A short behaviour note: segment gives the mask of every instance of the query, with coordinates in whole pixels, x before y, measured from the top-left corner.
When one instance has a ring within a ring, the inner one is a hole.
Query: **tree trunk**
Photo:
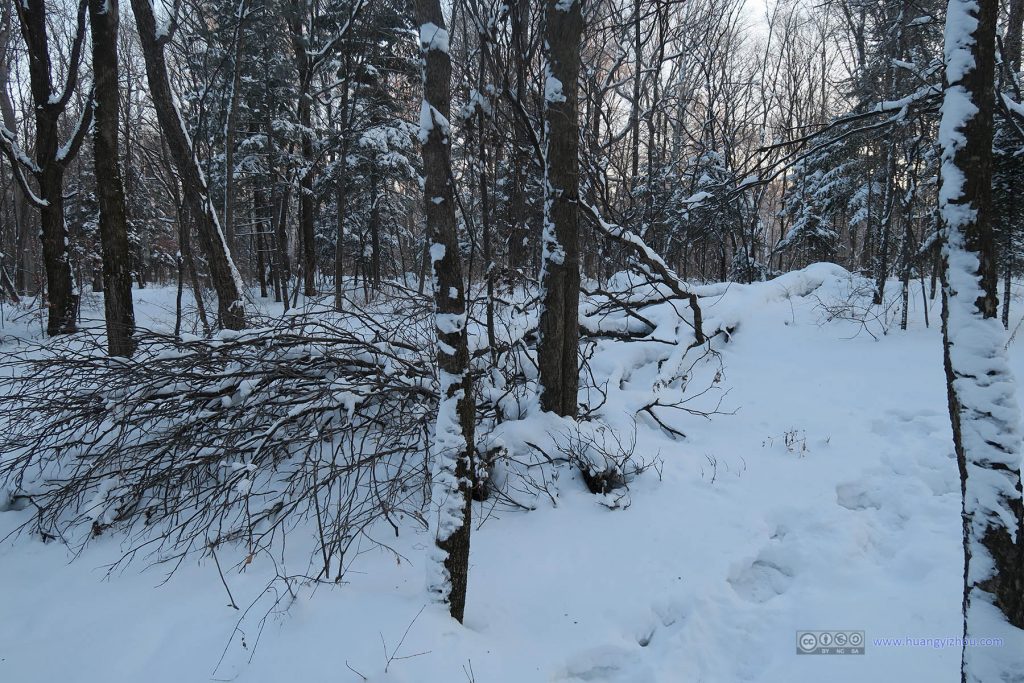
[[[32,277],[32,251],[30,247],[32,235],[31,225],[32,221],[28,203],[24,193],[17,183],[13,183],[11,191],[16,243],[16,261],[13,265],[16,290],[27,295]],[[8,56],[11,46],[11,14],[9,10],[4,12],[0,32],[0,112],[4,126],[11,132],[17,131],[17,120],[13,104],[7,87],[10,81],[11,67]]]
[[[1022,24],[1024,24],[1024,0],[1008,0],[1008,16],[1004,46],[1004,58],[1009,62],[1011,70],[1017,72],[1020,68],[1022,45]]]
[[[119,150],[119,100],[118,57],[117,53],[119,14],[118,0],[89,0],[89,10],[92,33],[95,111],[94,142],[94,159],[99,209],[99,223],[102,251],[102,275],[108,348],[109,355],[130,357],[134,351],[135,321],[131,290],[130,256],[124,193],[118,158]]]
[[[448,52],[449,40],[439,0],[415,0],[416,22],[420,27],[420,44],[424,67],[424,93],[421,109],[419,137],[421,141],[425,182],[424,203],[432,264],[440,396],[433,452],[434,457],[432,503],[437,509],[432,519],[436,545],[428,588],[448,604],[452,617],[461,622],[464,616],[470,543],[471,507],[470,491],[474,444],[474,404],[472,380],[468,370],[469,360],[466,324],[466,302],[454,204],[454,189],[450,181],[450,144],[451,60]]]
[[[346,174],[349,139],[347,128],[349,124],[349,84],[347,80],[349,73],[349,60],[346,55],[344,71],[345,81],[342,85],[340,112],[342,131],[341,151],[337,162],[336,197],[337,212],[336,223],[335,270],[335,310],[341,312],[344,307],[344,249],[345,225],[347,218],[347,195],[348,191]]]
[[[275,234],[274,267],[278,274],[285,313],[289,307],[289,290],[291,271],[291,265],[289,253],[287,223],[287,214],[290,197],[290,187],[286,185],[279,200],[280,204],[275,221]]]
[[[302,150],[304,166],[300,180],[300,230],[302,246],[304,283],[304,296],[311,297],[316,295],[315,275],[316,271],[316,256],[313,183],[314,179],[314,153],[312,137],[309,131],[311,124],[310,98],[308,94],[303,94],[300,99],[299,112],[299,123],[302,129]]]
[[[290,4],[291,15],[289,22],[292,46],[299,83],[298,88],[297,116],[300,129],[303,165],[299,177],[299,238],[301,249],[300,258],[304,280],[304,294],[308,297],[316,296],[315,277],[316,262],[313,189],[315,164],[312,131],[312,98],[310,92],[312,77],[312,68],[308,51],[309,36],[305,24],[308,5],[300,0],[294,0]]]
[[[257,187],[253,189],[252,201],[249,212],[251,231],[250,246],[256,259],[257,282],[260,288],[260,298],[263,299],[268,297],[267,268],[265,254],[266,243],[264,236],[270,223],[265,217],[265,199],[261,188]]]
[[[378,174],[376,169],[372,168],[370,172],[370,200],[371,204],[368,221],[371,245],[371,252],[369,270],[372,283],[372,289],[379,293],[381,281],[381,259],[380,220],[380,201]]]
[[[241,75],[241,67],[239,61],[244,39],[244,25],[247,9],[247,0],[240,0],[237,12],[237,23],[234,35],[232,65],[232,80],[224,130],[225,160],[224,213],[224,228],[229,249],[233,254],[238,249],[235,237],[235,196],[236,184],[234,178],[234,143],[240,99],[238,93]]]
[[[15,3],[28,56],[29,75],[35,120],[35,167],[31,169],[37,181],[43,249],[43,258],[46,274],[48,309],[47,334],[52,335],[75,332],[79,301],[79,292],[73,275],[68,247],[69,241],[63,206],[63,179],[66,166],[76,155],[93,116],[89,103],[66,145],[60,145],[59,134],[60,121],[75,90],[84,42],[86,8],[83,1],[78,10],[77,26],[67,67],[67,78],[59,90],[52,81],[47,9],[45,0],[27,0]],[[19,162],[12,160],[12,169],[24,180]],[[28,191],[27,183],[22,189]]]
[[[1024,507],[1021,498],[1019,413],[1005,349],[1006,333],[998,319],[997,279],[991,198],[995,44],[998,0],[950,0],[946,33],[946,82],[940,138],[943,159],[939,197],[946,242],[943,247],[943,313],[944,361],[954,445],[960,473],[963,508],[963,540],[965,555],[963,606],[965,638],[993,635],[992,602],[1011,625],[1024,629]],[[962,648],[962,681],[1010,680],[1012,671],[999,671],[999,664],[985,647]]]
[[[218,297],[218,314],[222,325],[227,329],[238,330],[245,326],[244,286],[233,261],[210,197],[207,182],[194,151],[192,143],[173,98],[163,47],[170,37],[164,33],[158,33],[152,0],[131,0],[146,66],[148,83],[159,123],[182,183],[186,203],[196,224],[200,243],[207,257],[213,287]]]
[[[578,377],[578,313],[580,280],[578,246],[579,201],[578,114],[578,78],[580,66],[580,44],[583,26],[581,0],[554,0],[547,0],[546,42],[548,47],[548,78],[545,88],[545,116],[547,125],[545,215],[542,239],[540,339],[538,349],[542,409],[564,416],[575,416],[577,411]]]
[[[632,139],[631,152],[630,207],[634,205],[635,200],[634,191],[639,181],[640,115],[641,84],[643,68],[642,13],[644,6],[643,0],[634,0],[633,15],[634,49],[634,65],[632,99],[630,118],[630,126]]]
[[[510,228],[508,242],[508,256],[509,266],[514,269],[521,269],[527,267],[529,230],[527,223],[527,208],[525,187],[529,178],[530,159],[528,155],[526,134],[524,130],[525,123],[516,118],[513,134],[512,175],[509,199],[509,218]],[[526,104],[527,74],[525,32],[528,25],[530,4],[528,0],[516,0],[511,9],[511,35],[513,55],[515,66],[516,97],[525,110]]]

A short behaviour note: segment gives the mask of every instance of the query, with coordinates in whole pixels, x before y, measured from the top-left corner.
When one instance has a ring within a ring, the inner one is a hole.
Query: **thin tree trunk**
[[[174,335],[176,339],[180,339],[183,311],[184,269],[184,261],[182,253],[180,249],[176,255],[177,277],[175,314],[175,322]]]
[[[633,12],[634,52],[634,65],[632,98],[630,118],[630,124],[632,140],[631,153],[630,207],[635,203],[634,191],[639,180],[640,114],[641,85],[643,68],[642,41],[642,13],[644,6],[643,0],[634,0]]]
[[[451,65],[448,34],[439,0],[415,0],[416,22],[420,28],[420,44],[424,67],[424,89],[419,137],[421,142],[425,182],[424,203],[434,281],[435,324],[438,341],[436,355],[440,388],[440,396],[435,434],[432,503],[437,509],[432,524],[435,534],[436,546],[429,588],[448,604],[452,617],[461,622],[465,611],[471,524],[471,474],[473,470],[474,434],[474,404],[472,378],[468,371],[469,361],[463,272],[456,225],[454,190],[450,181],[450,143]]]
[[[513,133],[512,175],[509,199],[509,218],[510,228],[508,242],[508,256],[510,268],[521,269],[526,267],[529,260],[527,246],[529,235],[525,186],[528,180],[530,164],[527,148],[526,134],[523,129],[525,124],[517,118]],[[525,32],[529,22],[530,0],[515,0],[511,9],[511,35],[515,72],[516,96],[522,106],[526,107],[527,74]]]
[[[255,243],[254,248],[256,253],[258,277],[261,298],[267,298],[268,294],[264,234],[269,224],[269,220],[265,222],[261,214],[261,210],[263,206],[262,193],[254,192],[252,213],[251,211],[253,229],[255,233]]]
[[[312,72],[309,54],[309,37],[305,23],[306,15],[309,5],[302,0],[293,0],[290,4],[291,15],[289,24],[296,69],[298,74],[297,115],[300,130],[303,167],[299,176],[299,238],[301,249],[301,270],[304,276],[304,294],[308,297],[316,296],[315,277],[316,258],[315,247],[314,200],[313,192],[315,163],[312,130],[312,97],[310,93]]]
[[[16,261],[14,265],[16,290],[27,295],[32,277],[31,257],[32,253],[30,246],[32,234],[31,228],[32,220],[28,202],[22,189],[14,182],[11,189],[16,246]],[[11,11],[7,8],[4,12],[0,26],[0,113],[5,128],[12,132],[17,131],[17,119],[8,88],[10,80],[11,66],[8,57],[12,42]]]
[[[289,308],[289,289],[291,274],[291,268],[288,243],[287,218],[287,213],[290,197],[290,189],[287,184],[281,196],[275,231],[275,268],[278,273],[281,289],[282,300],[285,313]]]
[[[237,18],[233,44],[232,69],[233,73],[224,131],[225,158],[224,225],[227,243],[232,253],[236,252],[237,248],[235,236],[235,191],[236,185],[234,177],[234,142],[240,99],[238,95],[241,73],[240,57],[244,39],[244,25],[247,9],[247,0],[240,0],[236,14]]]
[[[370,169],[370,208],[368,224],[371,243],[371,254],[369,268],[369,273],[372,280],[372,289],[379,293],[381,280],[381,266],[380,213],[380,198],[378,190],[379,184],[377,169]]]
[[[486,149],[486,135],[488,123],[482,109],[479,114],[480,133],[479,138],[478,159],[480,166],[479,187],[481,199],[481,212],[485,289],[486,287],[486,331],[492,363],[496,362],[496,340],[494,314],[494,275],[496,267],[492,250],[492,234],[490,204],[488,185],[487,167],[488,161]],[[483,69],[483,59],[481,65],[481,73]],[[479,91],[483,92],[482,86]]]
[[[1010,309],[1010,305],[1012,293],[1012,271],[1010,263],[1011,255],[1008,250],[1004,257],[1007,261],[1004,267],[1004,280],[1002,308],[1002,314],[1001,319],[1004,329],[1009,329]]]
[[[349,60],[346,54],[344,71],[346,79],[342,86],[340,107],[341,123],[343,129],[340,155],[337,162],[338,166],[336,184],[337,223],[336,227],[335,268],[335,310],[342,311],[344,307],[344,251],[345,225],[347,218],[347,194],[348,190],[346,173],[349,139],[347,128],[349,123],[349,86],[347,79],[349,72]]]

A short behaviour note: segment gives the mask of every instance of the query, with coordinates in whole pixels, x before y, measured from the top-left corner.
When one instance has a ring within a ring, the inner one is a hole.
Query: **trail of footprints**
[[[897,411],[870,423],[870,431],[882,439],[888,453],[882,457],[884,466],[867,470],[861,477],[835,486],[835,502],[839,507],[854,513],[870,515],[876,522],[858,525],[868,528],[869,543],[877,548],[898,547],[901,534],[922,495],[941,496],[958,492],[955,463],[951,463],[944,413],[926,411]],[[843,533],[834,528],[824,529],[837,518],[826,513],[824,522],[814,510],[787,509],[775,512],[776,522],[765,544],[750,561],[733,569],[725,580],[738,597],[754,606],[767,605],[788,591],[798,576],[806,543],[810,543],[822,533]],[[644,683],[658,679],[646,664],[642,653],[668,635],[666,631],[679,629],[691,610],[687,603],[667,601],[652,607],[652,619],[633,633],[638,647],[629,649],[619,646],[596,648],[580,653],[569,661],[558,680]],[[856,535],[857,529],[847,528],[851,535]]]

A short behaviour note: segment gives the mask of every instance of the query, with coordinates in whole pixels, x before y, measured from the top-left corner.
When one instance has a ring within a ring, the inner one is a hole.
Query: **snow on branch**
[[[643,265],[647,266],[651,272],[658,275],[661,279],[678,297],[688,300],[694,317],[693,324],[695,336],[694,344],[702,344],[706,341],[702,326],[702,313],[696,295],[668,266],[661,257],[642,240],[639,236],[625,228],[605,221],[596,207],[585,202],[580,202],[585,211],[585,215],[589,216],[597,229],[607,236],[625,245],[631,249]]]

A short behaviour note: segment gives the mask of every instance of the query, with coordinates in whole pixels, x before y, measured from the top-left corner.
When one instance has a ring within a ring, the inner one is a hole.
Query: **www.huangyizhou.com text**
[[[897,648],[902,647],[931,648],[936,649],[973,647],[1002,647],[1004,643],[1003,638],[993,637],[989,638],[983,637],[973,637],[969,638],[955,637],[934,638],[930,637],[905,637],[901,638],[872,638],[872,645],[879,647]]]

